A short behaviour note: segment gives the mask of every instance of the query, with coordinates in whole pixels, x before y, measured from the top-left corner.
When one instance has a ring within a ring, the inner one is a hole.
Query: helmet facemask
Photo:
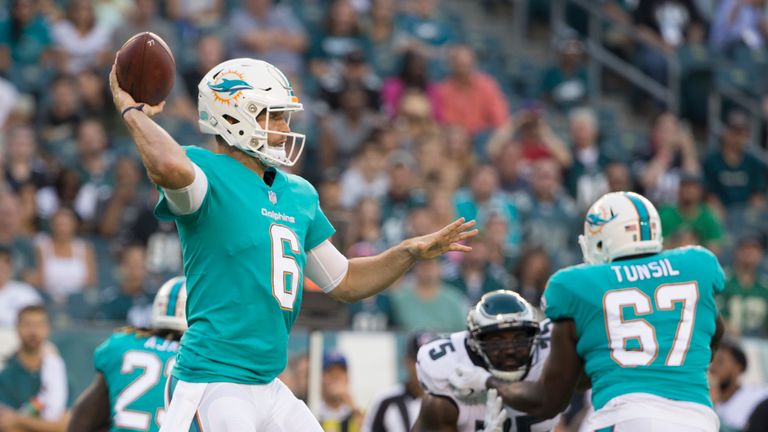
[[[259,60],[243,58],[226,61],[211,69],[198,86],[198,107],[200,128],[203,133],[218,135],[228,144],[259,160],[267,166],[294,166],[304,149],[305,135],[293,132],[286,132],[274,127],[274,116],[282,112],[289,131],[292,115],[303,110],[303,106],[295,95],[288,79],[273,65]],[[258,116],[265,116],[261,125],[257,120]],[[268,145],[271,134],[273,142],[279,145]]]
[[[539,326],[533,322],[519,322],[521,323],[495,325],[471,330],[469,342],[471,348],[482,358],[490,372],[496,377],[509,381],[518,381],[523,379],[529,371],[537,337],[539,333]]]

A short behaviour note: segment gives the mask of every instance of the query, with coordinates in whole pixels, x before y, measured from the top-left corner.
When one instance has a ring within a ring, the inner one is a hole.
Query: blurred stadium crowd
[[[22,306],[42,302],[48,307],[54,328],[76,327],[85,322],[146,325],[153,294],[166,278],[181,273],[180,247],[174,225],[156,220],[151,213],[158,194],[148,181],[109,97],[107,75],[117,49],[134,33],[149,30],[163,37],[174,51],[178,72],[175,88],[159,121],[182,145],[210,146],[211,141],[197,132],[196,85],[209,68],[230,57],[255,57],[271,62],[287,73],[306,110],[291,126],[308,137],[304,156],[294,170],[312,181],[320,193],[322,206],[337,231],[332,241],[349,256],[373,255],[409,236],[428,233],[459,216],[478,220],[481,231],[468,255],[421,263],[396,288],[347,308],[345,328],[364,331],[463,330],[467,308],[485,292],[502,288],[514,289],[537,306],[549,275],[559,268],[582,261],[576,241],[587,206],[606,191],[641,191],[660,208],[667,248],[699,243],[716,252],[728,270],[728,283],[720,302],[730,337],[768,337],[768,276],[765,256],[768,207],[763,139],[749,133],[756,118],[734,109],[725,113],[714,145],[707,145],[700,107],[681,107],[682,117],[652,99],[640,113],[647,121],[629,148],[618,143],[622,132],[612,111],[597,107],[590,98],[585,42],[578,34],[557,40],[547,60],[523,71],[501,52],[509,34],[474,32],[483,25],[464,20],[464,7],[487,14],[510,7],[504,0],[470,2],[430,0],[5,0],[0,19],[0,325],[12,330]],[[597,3],[615,27],[633,27],[643,42],[633,44],[617,36],[608,45],[661,84],[667,80],[664,54],[702,45],[736,61],[743,52],[767,54],[768,20],[765,0],[602,0]],[[549,2],[529,1],[531,20],[547,30]],[[647,99],[627,90],[625,108]],[[709,88],[682,88],[683,94],[707,94]],[[347,361],[330,356],[326,366],[345,366]],[[300,359],[291,363],[290,374],[302,369]],[[754,95],[759,102],[766,94],[761,87]],[[578,26],[580,14],[568,15]]]

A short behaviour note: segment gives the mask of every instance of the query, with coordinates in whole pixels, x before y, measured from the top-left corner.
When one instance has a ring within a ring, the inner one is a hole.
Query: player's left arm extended
[[[109,430],[110,424],[110,415],[109,394],[107,386],[102,374],[99,373],[88,388],[82,393],[75,403],[70,418],[67,429],[68,432],[105,432]]]
[[[551,350],[543,369],[542,374],[537,381],[509,382],[492,377],[488,379],[487,384],[488,388],[496,388],[506,404],[517,410],[541,419],[549,419],[566,409],[577,385],[583,369],[583,363],[576,350],[576,343],[577,339],[575,325],[572,320],[562,320],[554,322],[551,338]]]
[[[466,222],[462,217],[436,232],[426,235],[408,239],[376,256],[355,258],[349,260],[346,274],[339,284],[329,293],[333,298],[346,302],[352,302],[367,298],[387,288],[410,269],[416,261],[436,258],[450,251],[466,252],[471,251],[471,247],[459,243],[477,234],[477,230],[473,229],[475,221]]]

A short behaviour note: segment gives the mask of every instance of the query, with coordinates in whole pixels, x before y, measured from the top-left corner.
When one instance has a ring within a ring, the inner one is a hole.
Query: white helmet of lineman
[[[641,195],[633,192],[613,192],[604,195],[591,206],[586,216],[584,227],[584,234],[579,236],[579,241],[585,262],[590,264],[607,263],[621,257],[661,252],[663,247],[662,228],[659,215],[653,204],[647,199]]]
[[[186,300],[187,296],[186,285],[186,278],[183,276],[178,276],[166,281],[160,288],[155,296],[152,308],[151,327],[155,329],[164,329],[182,331],[187,330],[186,309]]]
[[[201,132],[219,136],[230,145],[258,159],[268,166],[293,166],[303,151],[305,135],[292,132],[283,132],[270,129],[270,114],[278,112],[284,113],[286,122],[290,125],[291,113],[303,111],[303,106],[294,94],[291,84],[284,74],[272,64],[259,60],[247,58],[239,58],[226,61],[214,67],[203,77],[198,86],[199,93],[198,98],[199,123]],[[268,145],[268,134],[283,135],[285,140],[281,146]],[[255,119],[262,114],[266,114],[264,128]]]
[[[533,307],[517,293],[509,290],[497,290],[485,294],[469,312],[466,319],[469,336],[466,343],[473,352],[481,357],[488,371],[498,378],[510,381],[521,381],[527,374],[530,368],[536,347],[536,340],[540,330],[539,324]]]

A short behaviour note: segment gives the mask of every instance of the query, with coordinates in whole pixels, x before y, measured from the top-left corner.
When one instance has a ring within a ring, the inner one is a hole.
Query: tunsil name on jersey
[[[646,264],[620,265],[614,265],[610,266],[614,273],[618,282],[624,282],[624,280],[631,282],[662,277],[675,276],[680,275],[679,271],[674,269],[670,263],[669,259],[665,258],[657,261],[653,261]]]

